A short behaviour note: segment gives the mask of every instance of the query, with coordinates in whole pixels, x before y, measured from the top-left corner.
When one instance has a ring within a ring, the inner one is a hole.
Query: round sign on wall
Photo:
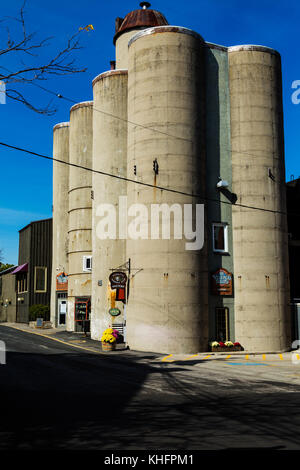
[[[120,309],[116,308],[113,308],[109,309],[109,314],[113,316],[119,316],[121,313]]]

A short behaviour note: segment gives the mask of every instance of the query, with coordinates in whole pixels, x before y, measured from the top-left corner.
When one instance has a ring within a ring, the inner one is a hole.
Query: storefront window
[[[19,275],[18,273],[17,284],[17,291],[20,295],[20,293],[24,293],[28,291],[27,282],[27,273],[20,273]]]
[[[216,340],[219,341],[226,342],[224,341],[229,341],[229,310],[226,306],[221,308],[216,308]]]

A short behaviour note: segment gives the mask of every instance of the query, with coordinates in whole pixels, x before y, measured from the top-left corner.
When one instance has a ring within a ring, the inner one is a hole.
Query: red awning
[[[23,272],[28,272],[28,263],[24,263],[26,264],[19,265],[14,271],[13,270],[11,274],[15,274]]]

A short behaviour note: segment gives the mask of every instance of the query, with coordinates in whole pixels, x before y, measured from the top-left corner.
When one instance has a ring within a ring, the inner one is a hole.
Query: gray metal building
[[[19,255],[18,266],[12,272],[16,280],[16,321],[23,323],[29,322],[29,308],[33,305],[50,305],[51,282],[52,260],[52,219],[46,219],[38,221],[32,222],[19,231]]]

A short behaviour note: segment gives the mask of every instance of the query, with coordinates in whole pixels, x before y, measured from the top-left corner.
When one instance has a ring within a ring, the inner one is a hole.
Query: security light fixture
[[[220,176],[219,178],[219,182],[217,184],[217,188],[219,189],[224,188],[228,188],[229,184],[226,180],[223,180]]]

